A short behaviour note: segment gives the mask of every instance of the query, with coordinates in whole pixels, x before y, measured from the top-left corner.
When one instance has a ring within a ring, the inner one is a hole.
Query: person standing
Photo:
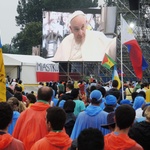
[[[24,144],[19,140],[16,139],[9,134],[8,133],[8,127],[12,120],[13,115],[13,111],[11,107],[8,103],[4,102],[0,102],[0,150],[25,150]]]
[[[69,137],[65,131],[63,131],[64,126],[66,119],[66,115],[64,110],[58,107],[52,107],[47,109],[46,120],[47,128],[49,132],[47,135],[40,140],[35,143],[32,147],[31,150],[67,150],[71,145],[72,140]]]
[[[125,91],[126,99],[132,101],[132,95],[134,88],[133,88],[131,83],[129,83],[126,88]]]
[[[72,97],[74,102],[75,102],[74,115],[77,117],[79,113],[85,110],[85,106],[83,101],[79,99],[79,89],[72,89],[71,94]]]
[[[122,105],[120,105],[115,111],[115,122],[116,124],[114,132],[112,132],[104,136],[104,140],[105,146],[104,150],[143,150],[143,148],[135,141],[128,136],[128,133],[131,126],[134,122],[135,116],[135,110],[130,106],[126,104]]]
[[[16,123],[13,134],[14,137],[20,140],[24,143],[27,150],[30,150],[31,146],[37,141],[45,136],[48,132],[46,128],[45,118],[46,114],[46,110],[50,107],[50,103],[51,99],[53,93],[52,88],[46,86],[42,86],[44,87],[39,88],[37,94],[37,102],[30,106],[31,107],[22,112]]]
[[[102,95],[100,91],[98,90],[94,90],[90,93],[90,97],[91,103],[85,110],[85,111],[79,113],[78,117],[77,118],[72,132],[71,137],[73,140],[76,139],[82,130],[90,127],[92,128],[96,128],[102,131],[103,135],[107,134],[108,132],[109,134],[109,130],[105,129],[101,127],[101,124],[106,124],[107,122],[107,117],[108,113],[102,110],[103,109],[99,106],[102,100]]]
[[[150,138],[150,106],[147,106],[144,112],[144,117],[146,117],[146,120],[139,122],[137,122],[134,124],[133,125],[130,129],[129,132],[129,137],[133,139],[138,143],[145,149],[143,150],[149,150],[150,148],[150,140],[149,142]]]

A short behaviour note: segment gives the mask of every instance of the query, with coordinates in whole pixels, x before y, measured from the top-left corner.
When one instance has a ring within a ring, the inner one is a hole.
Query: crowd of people
[[[133,150],[148,150],[149,148],[150,130],[149,132],[150,124],[150,99],[147,98],[150,90],[147,83],[143,83],[139,80],[137,83],[131,82],[124,83],[124,98],[122,98],[122,93],[120,89],[117,89],[118,85],[118,81],[116,80],[110,81],[109,84],[103,84],[93,79],[89,82],[81,81],[67,81],[40,83],[39,82],[38,91],[31,91],[31,93],[26,93],[26,91],[22,91],[22,86],[16,82],[13,89],[11,83],[8,91],[12,95],[7,98],[6,102],[0,102],[0,149],[11,149],[11,148],[20,150],[24,149],[31,150],[49,149],[58,150],[62,149],[65,150],[74,150],[78,148],[80,150],[103,150],[117,150],[121,149],[126,150],[130,149]]]
[[[89,82],[84,80],[78,81],[66,81],[39,83],[37,91],[26,92],[21,80],[14,79],[6,85],[7,89],[6,96],[6,102],[0,102],[0,150],[78,150],[149,150],[150,144],[150,97],[150,88],[148,83],[143,83],[139,81],[136,83],[130,82],[124,83],[124,91],[120,91],[123,89],[118,89],[118,81],[114,80],[107,83],[101,83],[94,79]],[[76,11],[70,19],[71,30],[72,34],[67,39],[63,41],[54,58],[60,60],[60,57],[67,61],[70,60],[80,60],[89,59],[86,55],[82,55],[82,51],[87,51],[87,46],[85,47],[86,40],[91,40],[96,35],[86,32],[86,21],[84,13],[80,11]],[[91,47],[89,48],[91,52],[90,58],[92,57],[94,52],[99,57],[98,48],[92,51],[92,47],[95,47],[94,43],[99,43],[100,40],[106,50],[108,45],[113,43],[104,43],[105,38],[103,34],[96,34],[97,40],[93,42]],[[68,44],[73,44],[73,48],[69,49],[68,55],[63,51],[70,47],[67,44],[68,40],[74,41]],[[59,53],[60,49],[63,54]],[[84,38],[88,35],[88,39]]]

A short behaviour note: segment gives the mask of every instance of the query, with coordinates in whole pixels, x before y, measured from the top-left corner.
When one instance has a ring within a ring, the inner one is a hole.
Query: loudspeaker
[[[138,10],[139,8],[139,0],[129,0],[129,6],[130,10]]]

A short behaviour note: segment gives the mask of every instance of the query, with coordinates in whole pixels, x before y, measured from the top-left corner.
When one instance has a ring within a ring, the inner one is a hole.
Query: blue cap
[[[110,105],[116,105],[117,103],[117,98],[115,96],[111,95],[107,95],[105,98],[105,104]]]
[[[121,106],[122,105],[125,104],[132,105],[131,101],[127,99],[124,99],[120,101]]]
[[[102,99],[102,93],[98,90],[93,90],[90,94],[90,99],[91,99],[95,98],[98,102],[99,101]]]
[[[136,96],[134,100],[133,107],[135,110],[142,107],[145,103],[145,101],[144,97],[140,96]]]

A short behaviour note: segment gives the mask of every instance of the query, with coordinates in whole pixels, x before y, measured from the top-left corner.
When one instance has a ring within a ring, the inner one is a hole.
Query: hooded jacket
[[[48,133],[45,120],[46,112],[46,110],[51,106],[48,104],[46,104],[42,102],[36,102],[27,109],[21,113],[21,114],[16,123],[16,125],[13,134],[14,137],[22,141],[26,147],[27,150],[30,150],[31,146],[37,141],[42,138],[46,135],[48,134]]]
[[[105,146],[104,150],[143,150],[143,148],[133,140],[129,138],[130,137],[126,134],[115,134],[113,131],[112,133],[105,135],[104,140]]]
[[[5,133],[7,134],[0,134],[0,150],[25,150],[24,146],[22,142],[14,138],[9,134]]]
[[[101,130],[104,135],[110,132],[108,129],[105,129],[100,126],[103,124],[107,124],[107,117],[108,113],[102,110],[100,106],[89,105],[85,110],[85,111],[79,113],[78,117],[77,118],[72,132],[71,137],[73,140],[76,139],[82,130],[90,127],[99,129],[100,130]]]
[[[17,111],[13,111],[13,116],[12,121],[8,128],[8,133],[12,135],[14,128],[16,124],[18,117],[19,119],[20,113]]]
[[[130,137],[136,141],[138,143],[145,149],[143,150],[149,150],[150,148],[150,123],[146,122],[147,121],[143,121],[141,122],[135,123],[129,131],[129,137]]]
[[[71,145],[72,141],[69,137],[64,131],[58,132],[52,132],[52,131],[48,133],[49,134],[45,136],[45,137],[38,141],[32,146],[31,150],[67,150]]]

